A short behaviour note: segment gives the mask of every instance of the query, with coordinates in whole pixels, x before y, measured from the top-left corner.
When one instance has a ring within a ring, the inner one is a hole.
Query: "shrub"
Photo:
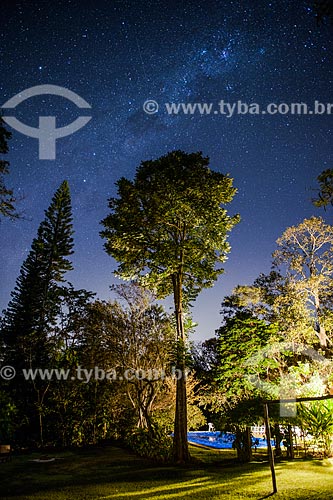
[[[139,428],[133,429],[126,435],[125,441],[128,446],[140,456],[164,462],[171,461],[172,453],[172,438],[167,434],[165,430],[156,424],[152,424],[151,430],[144,428]]]
[[[12,440],[13,436],[16,426],[14,421],[17,412],[15,406],[10,399],[4,392],[0,392],[0,443],[8,444]]]
[[[317,440],[318,445],[321,445],[324,451],[324,456],[332,456],[333,452],[333,400],[328,400],[326,401],[319,401],[313,402],[307,405],[301,404],[298,411],[301,424],[305,430]]]

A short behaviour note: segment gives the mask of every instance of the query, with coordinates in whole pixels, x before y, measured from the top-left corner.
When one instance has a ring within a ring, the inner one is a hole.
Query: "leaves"
[[[333,282],[333,227],[325,223],[322,218],[313,217],[305,219],[300,225],[287,228],[281,237],[277,240],[278,248],[273,254],[275,267],[282,266],[286,269],[289,293],[284,295],[290,299],[290,307],[293,307],[292,302],[298,303],[307,313],[312,320],[312,327],[320,342],[321,346],[326,347],[327,343],[327,334],[325,328],[325,316],[331,308],[331,293]]]
[[[216,263],[223,263],[230,248],[227,242],[227,234],[239,220],[238,216],[230,217],[222,206],[231,201],[236,191],[232,186],[232,179],[208,168],[208,159],[202,157],[201,153],[186,154],[180,151],[175,151],[157,160],[143,162],[138,169],[133,182],[123,178],[118,181],[118,198],[113,198],[108,202],[111,212],[102,222],[105,228],[100,234],[107,240],[105,244],[106,251],[119,262],[118,273],[122,278],[139,280],[142,285],[155,291],[159,297],[164,297],[173,293],[172,276],[181,272],[184,301],[192,301],[202,288],[212,286],[214,282],[223,271],[222,267],[216,267]]]
[[[332,443],[333,439],[333,400],[328,400],[326,401],[317,401],[305,404],[300,404],[298,407],[298,415],[303,428],[317,440],[322,440],[324,445],[324,452],[326,456],[331,456],[333,449]]]
[[[15,219],[19,217],[18,213],[16,212],[15,205],[16,199],[14,195],[12,190],[7,188],[5,184],[4,176],[9,174],[9,162],[1,159],[0,162],[0,216],[7,217],[11,219]],[[11,133],[6,130],[4,126],[4,123],[0,115],[0,154],[8,154],[8,146],[7,142],[11,137]]]
[[[318,197],[312,200],[313,204],[318,207],[322,207],[326,208],[329,204],[333,205],[333,169],[325,169],[317,178],[319,184],[319,188]]]

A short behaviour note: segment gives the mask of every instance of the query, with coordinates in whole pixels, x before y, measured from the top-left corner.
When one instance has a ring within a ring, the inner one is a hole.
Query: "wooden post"
[[[268,456],[271,472],[273,489],[273,493],[277,492],[276,478],[274,464],[274,457],[272,448],[271,443],[271,437],[269,421],[268,406],[267,402],[264,405],[264,414],[266,430],[266,436],[268,448]]]

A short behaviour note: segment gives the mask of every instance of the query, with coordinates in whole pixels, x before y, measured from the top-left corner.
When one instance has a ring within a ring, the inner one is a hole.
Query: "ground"
[[[182,467],[159,465],[150,461],[139,458],[132,453],[117,447],[110,446],[105,447],[49,454],[57,459],[53,462],[41,463],[30,461],[35,458],[39,458],[41,454],[13,456],[12,461],[0,464],[0,499],[5,500],[104,500],[191,499],[207,500],[216,499],[227,500],[264,499],[272,492],[270,472],[267,462],[262,461],[262,457],[258,454],[255,461],[250,464],[242,465],[235,464],[232,460],[233,451],[212,451],[191,447],[191,453],[195,460],[194,464]],[[270,498],[277,500],[311,500],[333,499],[333,463],[329,460],[303,460],[299,459],[292,462],[282,461],[276,467],[278,493]]]

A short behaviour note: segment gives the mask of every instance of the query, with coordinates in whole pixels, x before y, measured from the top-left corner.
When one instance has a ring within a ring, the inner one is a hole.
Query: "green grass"
[[[106,500],[189,499],[193,498],[201,500],[220,499],[226,500],[243,499],[262,499],[271,493],[271,479],[268,464],[259,460],[248,465],[237,465],[230,460],[234,455],[234,451],[212,451],[191,447],[191,453],[197,462],[189,466],[180,467],[159,465],[137,457],[133,454],[118,448],[110,447],[51,454],[59,459],[48,464],[31,462],[31,458],[39,458],[38,454],[30,455],[14,456],[11,462],[0,464],[0,499],[5,500],[88,500],[95,499]],[[276,465],[278,492],[273,498],[277,500],[285,499],[292,500],[310,500],[333,499],[333,464],[328,460],[296,460],[292,462],[281,462]]]

